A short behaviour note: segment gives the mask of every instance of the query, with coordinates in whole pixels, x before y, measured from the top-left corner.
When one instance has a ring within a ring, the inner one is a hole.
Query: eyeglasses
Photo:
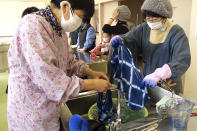
[[[143,20],[145,21],[149,21],[154,22],[162,20],[161,19],[161,17],[154,17],[148,16]]]

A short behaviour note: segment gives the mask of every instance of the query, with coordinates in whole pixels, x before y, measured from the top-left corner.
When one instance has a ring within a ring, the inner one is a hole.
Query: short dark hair
[[[153,17],[158,17],[167,18],[160,15],[150,11],[144,10],[143,12],[143,16],[146,17],[148,16]]]
[[[109,33],[107,34],[112,35],[111,26],[107,24],[106,24],[102,27],[102,31],[105,33]]]
[[[58,8],[60,8],[60,3],[63,1],[68,1],[71,5],[71,7],[73,10],[78,9],[85,11],[85,15],[87,15],[84,17],[89,17],[90,19],[93,15],[95,10],[95,7],[94,0],[51,0],[52,5],[53,4]]]
[[[36,7],[29,7],[25,9],[22,14],[22,17],[28,14],[39,11],[40,10]]]

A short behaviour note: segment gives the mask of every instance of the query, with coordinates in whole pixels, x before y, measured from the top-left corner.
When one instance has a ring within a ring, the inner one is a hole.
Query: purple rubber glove
[[[118,47],[118,45],[123,43],[123,41],[121,37],[117,35],[118,36],[115,36],[111,39],[110,44],[111,46],[115,48],[116,47]]]
[[[149,87],[154,88],[160,80],[165,80],[171,77],[172,75],[171,70],[168,64],[164,64],[161,68],[157,68],[153,73],[146,76],[145,77],[142,82],[142,86],[146,86]]]

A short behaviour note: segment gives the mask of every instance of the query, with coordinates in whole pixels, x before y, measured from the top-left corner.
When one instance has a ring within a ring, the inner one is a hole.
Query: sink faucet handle
[[[173,80],[169,80],[169,81],[164,80],[160,82],[164,88],[172,92],[175,91],[171,88],[175,86],[176,86],[176,82],[173,82]]]

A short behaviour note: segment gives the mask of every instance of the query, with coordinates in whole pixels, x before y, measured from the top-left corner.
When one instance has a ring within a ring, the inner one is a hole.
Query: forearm
[[[106,23],[107,24],[111,25],[113,23],[114,19],[113,18],[109,18]]]
[[[84,74],[90,76],[94,76],[96,72],[91,69],[87,67],[87,68],[84,69]]]
[[[170,48],[173,49],[169,52],[173,52],[172,56],[171,57],[171,61],[167,64],[170,66],[172,73],[172,79],[176,80],[178,78],[186,72],[189,67],[191,63],[191,56],[190,51],[189,42],[183,30],[181,28],[181,32],[180,30],[174,37],[173,35],[172,43],[169,43],[174,47]]]
[[[189,60],[185,60],[185,61],[181,63],[182,62],[173,62],[173,61],[169,63],[168,64],[171,69],[172,75],[172,79],[175,80],[180,77],[186,72],[190,65],[190,64]]]
[[[113,12],[112,16],[107,22],[107,24],[111,25],[113,21],[118,19],[119,12],[118,9],[115,9]]]
[[[93,88],[93,83],[92,79],[85,79],[87,80],[83,80],[83,86],[84,86],[82,90],[84,91],[87,90],[93,90],[92,86]]]

